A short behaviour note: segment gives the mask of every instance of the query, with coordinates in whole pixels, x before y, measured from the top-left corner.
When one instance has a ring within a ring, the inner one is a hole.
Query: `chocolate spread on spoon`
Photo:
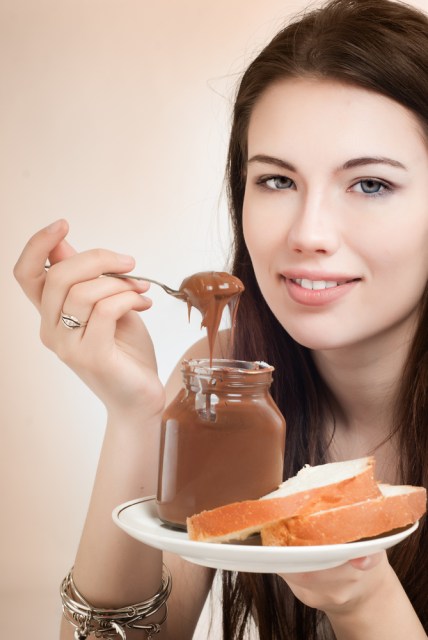
[[[227,272],[210,272],[200,272],[192,275],[183,280],[179,290],[187,304],[188,308],[189,318],[192,306],[198,309],[202,315],[201,327],[206,327],[207,331],[210,354],[210,363],[212,359],[213,350],[223,311],[226,305],[230,308],[232,332],[240,296],[244,289],[243,283],[236,277]]]

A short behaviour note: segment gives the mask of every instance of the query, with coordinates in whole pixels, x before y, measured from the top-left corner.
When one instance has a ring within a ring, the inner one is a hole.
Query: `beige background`
[[[1,286],[0,343],[2,366],[1,395],[1,481],[0,635],[18,640],[56,638],[60,613],[58,585],[73,559],[87,505],[105,420],[103,406],[38,340],[38,317],[10,274],[23,245],[33,232],[58,217],[67,217],[71,224],[70,241],[80,250],[99,245],[135,255],[138,272],[177,286],[188,274],[200,270],[225,268],[228,256],[228,224],[222,185],[230,109],[236,83],[242,70],[288,15],[307,4],[301,0],[155,0],[0,0],[0,136]],[[185,306],[153,288],[154,308],[144,315],[155,341],[162,380],[190,343],[200,337],[199,317],[187,324]],[[196,637],[208,637],[202,623]],[[417,3],[425,9],[427,0]]]

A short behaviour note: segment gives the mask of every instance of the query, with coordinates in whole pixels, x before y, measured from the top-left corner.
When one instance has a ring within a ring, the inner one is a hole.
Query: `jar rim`
[[[182,363],[182,372],[192,372],[201,375],[212,375],[217,372],[242,375],[243,374],[256,375],[262,373],[274,372],[274,367],[263,361],[250,361],[231,359],[215,359],[203,358],[201,359],[183,359]]]

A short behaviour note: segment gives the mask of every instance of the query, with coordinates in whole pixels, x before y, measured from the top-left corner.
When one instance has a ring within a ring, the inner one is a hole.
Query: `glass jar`
[[[231,502],[258,498],[276,489],[282,481],[285,440],[285,421],[269,392],[274,368],[266,363],[228,360],[204,360],[188,360],[182,362],[183,388],[164,412],[162,423],[157,501],[158,515],[164,523],[185,529],[187,517]]]

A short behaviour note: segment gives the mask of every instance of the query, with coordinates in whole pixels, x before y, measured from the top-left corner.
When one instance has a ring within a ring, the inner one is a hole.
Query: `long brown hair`
[[[305,463],[318,464],[328,460],[328,444],[320,427],[330,409],[328,392],[313,362],[310,351],[295,342],[274,317],[259,289],[243,235],[242,212],[245,186],[246,146],[248,126],[253,107],[264,91],[275,81],[288,77],[328,78],[360,87],[388,96],[412,111],[428,135],[428,17],[407,5],[389,0],[332,0],[323,7],[306,13],[280,31],[252,63],[244,74],[236,96],[229,149],[227,172],[228,193],[234,234],[233,273],[243,280],[247,290],[239,308],[234,345],[234,356],[241,359],[263,359],[276,367],[272,393],[287,421],[287,440],[284,477],[292,476]],[[328,626],[321,613],[306,607],[294,598],[283,580],[274,575],[238,574],[223,572],[223,631],[225,640],[240,640],[251,615],[256,621],[261,639],[319,640]],[[391,434],[397,438],[401,453],[400,466],[402,482],[428,487],[428,359],[427,355],[428,285],[420,304],[420,319],[402,376],[399,396],[396,400],[395,424],[391,425]],[[428,545],[427,526],[424,520],[416,533],[391,551],[389,558],[427,632],[428,628]]]

